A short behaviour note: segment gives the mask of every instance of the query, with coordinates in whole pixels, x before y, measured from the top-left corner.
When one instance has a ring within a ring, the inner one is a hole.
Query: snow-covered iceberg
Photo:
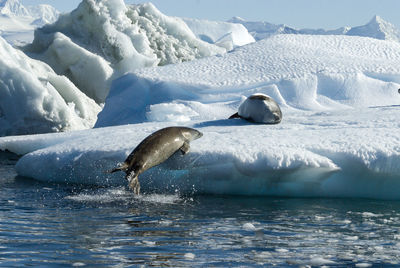
[[[33,32],[35,27],[42,26],[45,24],[54,22],[58,17],[60,13],[50,5],[42,4],[35,6],[23,6],[19,0],[0,0],[0,35],[13,45],[23,45],[29,43],[33,40]]]
[[[103,126],[137,123],[133,125],[115,126],[63,133],[0,138],[0,150],[7,150],[23,155],[16,165],[18,174],[44,181],[105,185],[126,185],[123,173],[108,174],[104,172],[123,160],[143,138],[162,127],[177,125],[193,127],[204,133],[203,137],[191,143],[191,152],[184,156],[177,154],[161,165],[147,171],[140,176],[143,192],[179,192],[183,194],[226,194],[280,196],[364,197],[373,198],[400,199],[400,136],[398,120],[400,113],[400,68],[398,64],[400,55],[400,43],[361,37],[337,36],[276,35],[262,41],[239,48],[230,53],[179,64],[137,70],[114,81],[104,109],[96,125]],[[243,98],[255,92],[260,92],[270,95],[281,105],[284,120],[278,125],[258,125],[239,120],[225,119],[237,109]]]
[[[251,43],[256,42],[252,35],[250,35],[246,28],[242,24],[225,22],[213,21],[196,19],[188,18],[183,18],[184,21],[197,37],[206,42],[220,46],[225,48],[229,51],[239,46],[242,46]]]
[[[143,192],[179,192],[183,194],[225,194],[286,196],[358,197],[400,199],[400,136],[398,120],[400,113],[400,43],[358,36],[281,34],[235,49],[231,53],[218,54],[225,49],[199,40],[182,20],[163,15],[150,4],[127,6],[121,1],[84,0],[76,10],[61,17],[55,24],[39,29],[30,53],[54,66],[55,72],[47,65],[29,58],[0,39],[0,83],[0,126],[6,126],[5,136],[20,128],[24,131],[26,115],[32,128],[36,122],[55,130],[78,129],[91,126],[100,107],[92,99],[105,104],[94,129],[26,136],[9,136],[0,138],[0,150],[8,150],[21,156],[16,167],[18,174],[43,181],[75,183],[95,185],[127,185],[122,173],[109,174],[104,172],[123,160],[142,139],[160,128],[173,125],[183,125],[198,129],[204,134],[202,138],[192,142],[190,153],[184,156],[177,154],[164,163],[141,174],[140,179]],[[257,92],[268,94],[280,104],[283,114],[283,121],[277,125],[255,125],[239,119],[228,120],[246,97]],[[70,76],[74,84],[57,73]],[[22,107],[17,113],[14,107]]]
[[[124,0],[83,0],[77,8],[70,13],[61,15],[55,23],[36,29],[33,43],[24,50],[30,55],[47,63],[59,74],[67,76],[86,94],[93,97],[93,86],[100,92],[94,99],[98,102],[103,102],[108,92],[111,80],[126,72],[142,67],[147,67],[182,62],[226,52],[227,49],[199,40],[181,19],[164,15],[150,3],[138,5],[125,5]],[[89,73],[97,78],[97,85],[89,85],[85,82]],[[85,64],[93,61],[97,56],[99,65]],[[71,52],[76,60],[70,60],[67,51]],[[96,74],[92,74],[95,67]],[[75,71],[78,65],[79,71]]]
[[[367,24],[362,26],[352,27],[346,32],[346,35],[371,37],[382,40],[388,40],[393,41],[400,42],[400,30],[398,29],[392,24],[386,21],[378,16],[374,16]]]
[[[204,133],[203,137],[191,143],[191,151],[184,156],[177,154],[163,164],[145,172],[140,177],[143,192],[175,193],[177,191],[183,194],[226,194],[280,196],[359,197],[396,199],[400,199],[400,168],[400,134],[397,122],[400,115],[400,107],[383,107],[344,110],[327,112],[285,111],[285,120],[280,124],[271,126],[250,124],[240,120],[218,120],[191,122],[183,124],[197,129]],[[25,154],[18,162],[16,168],[19,175],[31,177],[43,181],[101,185],[126,185],[123,173],[108,174],[104,172],[123,160],[141,140],[154,131],[172,124],[165,123],[149,123],[103,128],[65,133],[0,138],[0,150],[6,149],[19,154]]]
[[[283,24],[276,25],[265,21],[248,21],[240,17],[234,17],[227,21],[231,23],[242,24],[254,38],[257,41],[265,38],[270,36],[274,34],[295,34],[299,32],[295,29]]]
[[[27,57],[24,53],[14,48],[0,37],[0,136],[18,134],[39,133],[83,129],[89,128],[93,126],[97,118],[97,114],[102,108],[85,95],[69,81],[66,77],[57,75],[47,64]]]
[[[275,34],[299,34],[322,35],[340,35],[361,36],[374,38],[382,40],[387,40],[400,42],[400,31],[392,24],[378,16],[374,16],[366,25],[351,27],[347,26],[332,30],[318,29],[296,29],[283,24],[278,25],[262,21],[247,21],[239,17],[233,17],[229,22],[242,24],[256,40],[260,40]]]
[[[400,86],[400,43],[367,38],[344,36],[276,35],[256,43],[247,45],[227,54],[202,59],[177,65],[141,69],[115,80],[102,112],[98,116],[97,127],[152,121],[173,121],[206,120],[226,118],[237,111],[240,102],[253,93],[259,92],[272,96],[282,107],[319,111],[396,104],[400,104],[400,96],[397,91]]]

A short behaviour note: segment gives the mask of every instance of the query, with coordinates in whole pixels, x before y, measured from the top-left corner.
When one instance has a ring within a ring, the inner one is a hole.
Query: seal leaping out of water
[[[270,96],[260,93],[256,93],[247,98],[239,107],[238,112],[229,117],[229,119],[237,118],[241,118],[255,123],[272,124],[277,124],[281,122],[282,118],[282,113],[279,106]]]
[[[130,187],[136,195],[140,193],[140,184],[138,178],[139,175],[150,168],[160,164],[166,160],[176,152],[179,150],[184,154],[188,152],[190,147],[189,145],[190,141],[200,138],[204,134],[194,129],[186,127],[167,127],[157,131],[147,137],[137,146],[120,166],[108,172],[112,173],[118,171],[124,171]]]

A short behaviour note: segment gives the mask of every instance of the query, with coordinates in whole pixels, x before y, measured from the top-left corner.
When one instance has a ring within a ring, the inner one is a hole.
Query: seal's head
[[[250,121],[257,123],[272,124],[276,124],[281,122],[282,118],[282,113],[279,106],[270,96],[260,93],[256,93],[247,98],[239,107],[238,112],[239,117],[243,118]]]
[[[192,141],[202,137],[204,135],[201,132],[195,129],[189,128],[183,128],[182,126],[182,134],[185,139],[189,141]]]

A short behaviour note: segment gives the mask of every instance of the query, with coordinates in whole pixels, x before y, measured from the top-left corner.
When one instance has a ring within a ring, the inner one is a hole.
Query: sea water
[[[143,266],[200,267],[264,267],[275,266],[280,267],[295,266],[365,267],[376,266],[397,267],[400,263],[400,202],[362,199],[318,199],[304,198],[217,196],[182,196],[178,193],[170,195],[146,194],[136,197],[125,187],[92,188],[88,186],[42,183],[27,178],[17,177],[14,169],[15,159],[10,155],[0,160],[0,267],[40,266],[137,267]]]

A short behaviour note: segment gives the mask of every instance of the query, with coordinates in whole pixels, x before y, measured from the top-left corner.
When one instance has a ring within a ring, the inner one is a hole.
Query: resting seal
[[[270,96],[260,93],[256,93],[247,98],[239,107],[238,112],[229,117],[229,119],[236,118],[241,118],[255,123],[272,124],[277,124],[281,122],[282,118],[282,113],[279,106]]]
[[[140,184],[138,178],[139,175],[145,171],[153,167],[162,163],[179,150],[185,155],[190,149],[189,142],[202,137],[202,133],[194,129],[186,127],[169,127],[158,130],[147,137],[137,146],[120,166],[108,172],[112,173],[118,171],[124,171],[130,187],[136,195],[140,193]]]

